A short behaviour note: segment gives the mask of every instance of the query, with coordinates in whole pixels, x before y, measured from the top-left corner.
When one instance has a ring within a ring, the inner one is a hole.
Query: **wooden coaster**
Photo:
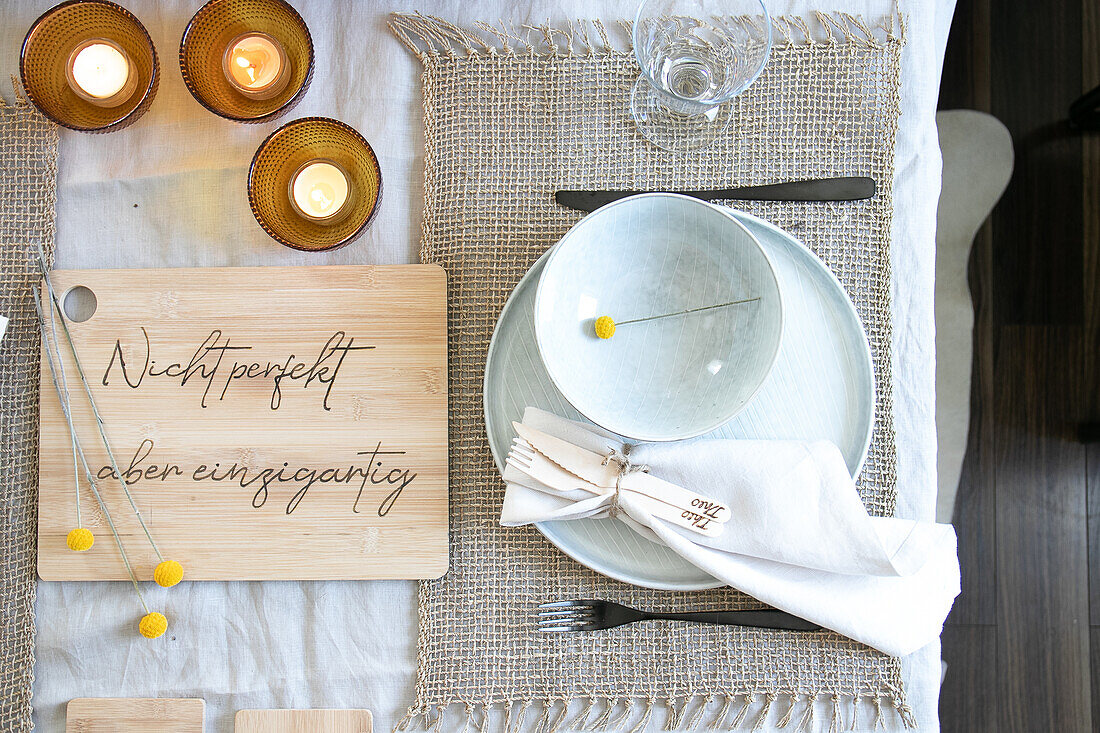
[[[325,710],[239,710],[235,717],[235,733],[372,733],[372,716],[369,710]]]
[[[203,699],[115,698],[76,698],[68,703],[66,711],[66,733],[203,733],[205,704]]]

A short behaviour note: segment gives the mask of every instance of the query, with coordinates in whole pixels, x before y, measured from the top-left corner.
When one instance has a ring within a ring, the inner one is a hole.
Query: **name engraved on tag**
[[[712,521],[711,517],[687,510],[683,510],[681,517],[688,520],[693,526],[702,530],[708,529]]]
[[[725,509],[724,505],[701,498],[694,498],[691,502],[691,506],[701,510],[701,512],[712,519],[717,519],[723,509]]]

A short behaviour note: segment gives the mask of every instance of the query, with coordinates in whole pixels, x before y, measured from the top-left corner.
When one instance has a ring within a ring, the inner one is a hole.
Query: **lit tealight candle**
[[[111,107],[119,106],[132,97],[137,85],[137,76],[126,53],[117,43],[104,39],[92,39],[79,44],[71,53],[67,66],[67,78],[69,85],[78,96],[96,106]]]
[[[239,92],[245,96],[259,100],[272,98],[284,90],[290,79],[289,61],[281,44],[269,35],[257,32],[251,32],[240,35],[230,42],[223,59],[223,70],[230,84]]]
[[[290,187],[290,198],[295,208],[302,216],[315,221],[330,221],[344,208],[349,196],[349,184],[347,176],[341,168],[330,161],[322,160],[314,160],[303,165],[293,176]]]

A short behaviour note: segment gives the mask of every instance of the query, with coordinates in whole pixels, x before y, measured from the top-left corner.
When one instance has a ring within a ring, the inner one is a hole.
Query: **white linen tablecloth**
[[[458,21],[505,19],[531,23],[583,17],[631,17],[636,0],[469,0],[462,2],[292,0],[310,27],[316,49],[316,74],[304,101],[285,119],[316,114],[335,117],[357,127],[378,152],[386,189],[381,209],[371,229],[357,243],[331,254],[293,252],[269,239],[252,219],[245,193],[246,168],[257,145],[280,121],[257,126],[235,124],[206,112],[185,90],[176,59],[180,35],[201,0],[121,0],[145,24],[157,45],[164,74],[150,113],[131,128],[110,135],[62,134],[57,207],[57,267],[102,268],[397,263],[416,261],[422,205],[423,133],[418,63],[384,25],[389,11],[418,9]],[[135,635],[133,590],[125,583],[39,583],[35,716],[39,731],[64,731],[65,704],[77,696],[204,697],[208,731],[231,731],[234,711],[244,708],[366,707],[374,711],[377,731],[388,731],[412,699],[416,659],[416,591],[414,582],[347,582],[187,583],[169,593],[156,593],[173,624],[167,636],[154,645]],[[895,321],[894,375],[900,492],[898,515],[932,520],[935,503],[934,349],[933,296],[935,218],[940,182],[940,160],[934,116],[943,54],[955,0],[908,0],[900,8],[908,17],[908,42],[903,54],[902,114],[897,147],[893,249]],[[933,644],[903,660],[906,688],[922,732],[938,730],[939,644]],[[0,6],[0,71],[17,75],[19,48],[25,31],[51,0],[12,0]],[[773,14],[837,9],[877,18],[891,9],[892,0],[768,0]]]

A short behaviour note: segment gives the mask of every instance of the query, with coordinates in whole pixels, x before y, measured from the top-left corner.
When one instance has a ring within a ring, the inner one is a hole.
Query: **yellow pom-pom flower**
[[[183,569],[180,563],[172,560],[167,560],[159,563],[154,570],[154,579],[157,584],[163,587],[170,587],[179,583],[183,577]]]
[[[167,628],[167,619],[163,614],[156,612],[151,612],[143,616],[139,624],[139,630],[142,636],[152,639],[159,637],[164,634]]]
[[[596,335],[601,339],[609,339],[614,335],[616,328],[615,320],[608,316],[601,316],[595,320],[594,328]]]
[[[92,532],[85,528],[74,528],[68,534],[66,540],[67,545],[70,550],[78,552],[83,552],[91,549],[94,543],[94,536]]]

